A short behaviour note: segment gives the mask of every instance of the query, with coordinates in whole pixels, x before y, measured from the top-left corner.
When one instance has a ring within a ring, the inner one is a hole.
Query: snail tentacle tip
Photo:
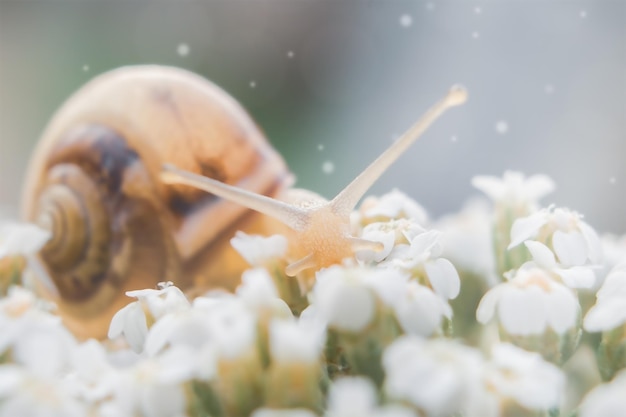
[[[463,86],[459,84],[454,84],[450,89],[446,97],[446,103],[450,106],[456,106],[464,104],[468,98],[468,93],[467,89]]]
[[[310,254],[288,265],[285,269],[285,275],[292,277],[305,270],[316,266],[317,264],[313,254]]]

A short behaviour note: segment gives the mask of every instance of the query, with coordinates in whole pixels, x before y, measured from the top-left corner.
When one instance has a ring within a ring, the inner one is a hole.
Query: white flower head
[[[294,320],[289,320],[275,319],[271,321],[269,329],[269,340],[270,354],[274,361],[282,363],[317,363],[320,359],[325,340],[325,331],[324,327],[320,327],[313,329]]]
[[[428,216],[426,210],[420,205],[401,191],[395,189],[390,192],[378,198],[374,197],[367,197],[360,206],[359,211],[362,223],[365,224],[378,221],[385,221],[402,218],[407,219],[411,219],[420,224],[426,224],[428,221]]]
[[[319,416],[309,409],[300,408],[294,409],[279,409],[263,408],[259,408],[252,413],[250,417],[317,417]]]
[[[534,175],[527,178],[521,172],[511,171],[505,171],[502,178],[490,176],[475,176],[472,180],[472,185],[482,191],[496,203],[503,203],[507,205],[520,206],[533,208],[541,198],[553,191],[555,187],[554,182],[547,175]]]
[[[408,244],[412,238],[421,233],[426,232],[424,228],[414,221],[402,218],[383,222],[374,222],[369,224],[364,227],[361,233],[361,238],[367,240],[379,242],[383,244],[383,250],[378,252],[370,250],[361,250],[356,252],[356,258],[364,262],[379,262],[385,259],[391,252],[395,245],[400,244]]]
[[[622,417],[626,408],[626,376],[626,370],[622,370],[610,383],[603,384],[595,388],[586,395],[579,408],[579,417]]]
[[[327,409],[324,417],[417,417],[413,411],[407,408],[398,405],[378,406],[378,401],[376,389],[372,381],[364,377],[343,377],[336,379],[330,387],[327,400]]]
[[[460,290],[460,279],[456,269],[449,260],[440,257],[442,250],[442,246],[440,242],[440,232],[432,230],[418,235],[411,239],[410,246],[404,245],[400,245],[396,246],[383,265],[395,267],[401,270],[409,271],[412,275],[416,275],[424,283],[432,287],[435,292],[446,300],[456,298]]]
[[[442,298],[438,296],[429,288],[412,281],[407,284],[405,294],[394,304],[396,316],[403,330],[407,333],[424,337],[428,337],[434,334],[441,328],[444,317],[451,318],[452,314],[452,309]]]
[[[439,220],[436,226],[441,232],[443,251],[442,255],[453,262],[456,267],[462,270],[471,272],[485,278],[487,283],[494,283],[498,280],[494,272],[496,268],[492,237],[492,214],[484,200],[473,200],[464,206],[461,212],[446,216]]]
[[[39,251],[43,246],[51,237],[51,233],[43,229],[36,225],[28,223],[6,222],[0,224],[0,259],[7,256],[20,255],[32,255]]]
[[[259,313],[262,311],[269,311],[274,315],[287,318],[292,316],[289,306],[280,298],[274,282],[266,269],[262,268],[254,268],[244,272],[242,276],[242,282],[235,292],[247,307],[248,306],[253,312]]]
[[[190,308],[190,304],[188,300],[181,290],[170,282],[158,284],[159,289],[149,289],[130,291],[126,292],[126,296],[137,298],[139,302],[146,311],[154,319],[158,319],[164,315],[171,312],[182,310]]]
[[[468,415],[484,415],[476,412],[483,408],[483,392],[481,386],[483,361],[479,353],[471,348],[444,339],[425,340],[412,336],[402,336],[386,348],[383,355],[383,365],[386,375],[384,386],[386,394],[392,399],[406,401],[423,411],[427,417],[442,417],[465,411]]]
[[[558,259],[559,264],[565,267],[580,266],[587,264],[599,264],[602,250],[600,240],[594,229],[582,220],[581,216],[577,213],[566,209],[552,207],[534,213],[527,217],[516,219],[511,229],[511,242],[508,249],[515,247],[528,240],[537,240],[551,247]]]
[[[358,332],[362,330],[373,320],[376,310],[376,300],[375,293],[363,281],[363,275],[371,272],[364,268],[353,268],[338,266],[334,266],[317,272],[316,282],[311,294],[312,304],[316,306],[319,315],[330,327],[351,332]]]
[[[562,334],[577,326],[580,314],[580,306],[577,298],[571,289],[557,282],[543,269],[532,267],[519,269],[508,281],[497,285],[488,291],[481,300],[476,313],[478,321],[484,324],[488,322],[496,315],[499,322],[508,334],[523,336],[542,334],[549,328],[553,330],[558,334]]]
[[[546,411],[550,409],[559,407],[564,394],[565,384],[565,375],[559,368],[543,359],[539,354],[526,351],[510,344],[503,343],[493,346],[491,360],[487,365],[485,381],[490,392],[494,392],[501,402],[512,400],[525,409],[539,411]]]
[[[15,416],[68,417],[80,417],[88,415],[87,408],[73,396],[65,381],[57,376],[44,376],[40,374],[32,374],[25,368],[10,364],[0,366],[0,415],[4,417]]]
[[[567,287],[575,289],[583,288],[588,289],[594,286],[596,279],[592,266],[574,266],[566,268],[560,266],[556,260],[554,253],[543,243],[531,240],[526,240],[524,244],[531,254],[533,261],[521,267],[524,268],[534,264],[556,275]]]
[[[230,242],[233,247],[251,266],[256,267],[265,265],[275,260],[284,258],[287,250],[287,238],[281,235],[274,235],[267,237],[256,235],[249,235],[239,230]]]
[[[602,286],[598,291],[596,295],[597,299],[595,304],[587,313],[584,320],[584,329],[591,332],[609,331],[626,324],[626,262],[613,268],[606,278]]]
[[[244,304],[240,299],[236,298],[223,297],[215,299],[211,305],[205,308],[208,324],[211,330],[211,334],[213,339],[216,343],[217,350],[220,357],[231,359],[238,358],[253,348],[256,342],[257,332],[256,328],[257,320],[255,316]]]

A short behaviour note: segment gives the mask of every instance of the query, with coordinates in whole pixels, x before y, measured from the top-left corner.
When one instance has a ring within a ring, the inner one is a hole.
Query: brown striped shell
[[[158,179],[163,163],[170,163],[189,171],[265,195],[275,196],[291,185],[292,179],[282,158],[269,144],[243,108],[225,92],[205,79],[184,70],[158,66],[137,66],[118,69],[95,78],[71,97],[52,119],[37,147],[29,167],[23,202],[23,217],[53,231],[53,237],[40,253],[40,260],[51,281],[39,283],[40,290],[56,301],[67,324],[78,336],[100,337],[105,335],[111,315],[130,300],[124,293],[129,290],[154,287],[157,282],[171,280],[183,288],[235,287],[245,264],[228,243],[235,230],[261,233],[275,225],[268,225],[269,220],[238,205],[184,185],[167,186]]]

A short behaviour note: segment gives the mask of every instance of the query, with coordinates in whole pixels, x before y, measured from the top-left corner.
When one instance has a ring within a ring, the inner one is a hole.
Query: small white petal
[[[437,294],[447,299],[453,299],[458,296],[460,289],[460,279],[457,271],[450,261],[444,258],[440,258],[433,261],[429,261],[424,264],[425,270],[431,284]]]
[[[503,285],[497,285],[488,291],[481,299],[476,311],[476,317],[478,322],[482,324],[487,324],[493,317],[495,313],[498,304],[503,294],[507,289],[507,287]]]
[[[557,265],[556,260],[554,254],[547,246],[542,243],[535,241],[528,240],[523,243],[529,250],[536,264],[544,268],[549,269],[555,268]]]
[[[547,315],[543,298],[545,297],[544,291],[534,285],[530,287],[522,289],[518,288],[512,288],[503,295],[498,307],[500,322],[507,332],[513,335],[519,335],[523,336],[543,333],[547,324]]]
[[[589,332],[593,332],[610,331],[626,323],[626,298],[618,297],[608,297],[598,301],[587,313],[584,320],[584,328]]]
[[[591,268],[578,266],[566,269],[556,269],[554,270],[561,278],[566,286],[572,288],[582,288],[587,289],[591,288],[595,285],[596,279],[594,272]]]
[[[539,200],[546,195],[551,193],[555,188],[555,183],[551,178],[546,175],[539,174],[529,177],[526,181],[525,188],[526,188],[529,200],[534,201]]]
[[[330,388],[328,395],[328,411],[329,415],[345,415],[366,416],[373,410],[376,405],[377,401],[376,389],[371,381],[363,377],[343,377],[334,381]]]
[[[552,287],[545,300],[545,306],[547,313],[548,325],[558,334],[562,334],[571,329],[576,325],[580,310],[580,306],[577,298],[572,291],[565,287],[557,284]]]
[[[540,228],[547,223],[546,212],[538,212],[527,217],[518,219],[513,224],[511,230],[511,242],[507,249],[510,249],[535,236]]]
[[[566,233],[558,230],[554,232],[552,239],[552,245],[557,256],[558,256],[560,263],[566,266],[577,266],[584,265],[588,257],[587,252],[587,244],[582,234],[577,231]]]
[[[592,264],[596,264],[600,263],[602,258],[602,243],[595,230],[585,222],[581,221],[579,223],[579,228],[587,244],[588,257]]]
[[[506,194],[506,186],[504,182],[499,178],[491,176],[484,176],[480,175],[478,176],[474,176],[471,181],[472,185],[489,196],[492,200],[497,201],[502,199]]]

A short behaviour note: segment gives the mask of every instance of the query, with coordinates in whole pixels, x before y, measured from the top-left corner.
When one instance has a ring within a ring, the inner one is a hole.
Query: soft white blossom
[[[556,255],[560,265],[567,267],[585,265],[586,263],[597,264],[601,261],[601,245],[599,237],[593,228],[586,223],[578,213],[562,208],[548,208],[516,220],[511,229],[511,242],[508,248],[513,248],[527,240],[538,240],[550,246]]]
[[[602,286],[598,291],[596,295],[597,299],[595,304],[588,312],[585,317],[584,324],[584,329],[591,332],[608,331],[614,329],[622,325],[626,324],[626,262],[615,267],[607,276]]]
[[[409,245],[397,245],[383,265],[394,267],[411,272],[412,274],[424,279],[433,289],[437,294],[447,300],[456,298],[460,290],[460,279],[458,273],[455,268],[449,260],[440,257],[442,250],[440,239],[440,232],[434,231],[423,232],[412,238]]]
[[[271,357],[276,361],[282,363],[317,363],[320,359],[325,340],[325,327],[319,327],[315,329],[305,324],[301,325],[297,321],[289,320],[274,319],[270,324],[269,333],[269,345]]]
[[[450,319],[452,316],[452,309],[442,298],[437,296],[430,288],[421,285],[416,282],[408,282],[404,293],[397,301],[394,305],[396,316],[402,328],[407,333],[427,337],[432,335],[441,329],[444,317]]]
[[[620,373],[609,383],[603,384],[595,388],[585,396],[579,408],[579,417],[623,417],[626,410],[626,369]]]
[[[34,416],[39,417],[82,417],[88,415],[85,405],[72,396],[72,392],[68,388],[66,384],[56,376],[44,376],[32,373],[28,370],[15,365],[1,365],[0,370],[0,417]]]
[[[186,310],[190,308],[190,303],[180,289],[168,283],[164,283],[159,290],[150,289],[131,291],[126,292],[126,296],[138,298],[138,300],[129,304],[118,311],[113,317],[109,326],[108,335],[109,339],[114,339],[123,335],[133,350],[138,353],[143,350],[145,341],[148,334],[148,323],[153,322],[158,319],[169,313]]]
[[[558,367],[545,361],[539,354],[526,351],[510,344],[496,344],[492,350],[492,356],[487,366],[485,382],[490,391],[496,395],[501,403],[512,400],[520,406],[528,410],[545,411],[560,406],[564,394],[565,382],[565,375]]]
[[[553,330],[558,334],[562,334],[575,327],[580,315],[580,307],[576,295],[568,288],[552,279],[550,275],[544,270],[539,268],[525,268],[519,270],[506,282],[499,284],[488,291],[481,300],[476,313],[478,321],[484,324],[488,322],[496,315],[500,324],[509,334],[524,336],[543,333],[549,328]]]
[[[446,216],[439,220],[436,226],[441,232],[441,238],[443,249],[442,256],[450,260],[458,268],[478,275],[484,278],[487,283],[492,284],[496,283],[495,270],[495,259],[493,251],[492,232],[492,215],[486,205],[484,200],[474,200],[466,204],[460,212]]]
[[[561,267],[557,262],[554,253],[547,246],[540,242],[528,240],[523,243],[531,254],[534,263],[538,266],[557,275],[564,284],[570,288],[583,288],[588,289],[594,286],[596,279],[593,269],[589,266],[574,266],[567,268]]]
[[[461,413],[472,416],[483,415],[485,395],[481,384],[482,376],[483,360],[478,352],[455,342],[444,340],[425,340],[412,336],[402,336],[386,348],[383,357],[383,365],[386,375],[384,386],[386,394],[392,399],[408,402],[424,412],[425,417],[441,417]]]
[[[491,176],[475,176],[472,180],[472,185],[485,193],[495,202],[502,202],[508,205],[515,206],[526,206],[533,207],[540,199],[554,190],[555,186],[553,181],[547,175],[534,175],[527,178],[522,173],[514,171],[505,171],[502,178]]]
[[[249,235],[239,230],[231,240],[230,243],[245,260],[252,266],[262,266],[274,260],[284,258],[287,250],[287,239],[281,235],[274,235],[267,237],[256,235]]]
[[[409,409],[398,405],[384,406],[378,406],[378,402],[376,389],[374,385],[369,379],[362,377],[343,377],[334,381],[330,388],[328,395],[328,401],[327,409],[324,415],[326,417],[416,417],[415,413]]]
[[[408,244],[416,235],[426,232],[424,228],[414,221],[409,219],[400,218],[382,222],[374,222],[369,224],[364,227],[361,233],[361,238],[371,241],[379,242],[383,244],[383,250],[377,252],[372,250],[360,250],[356,252],[356,258],[364,262],[379,262],[385,259],[391,252],[395,245],[404,244]]]
[[[280,298],[277,290],[271,277],[266,269],[262,268],[255,268],[245,271],[242,275],[242,282],[237,289],[236,293],[243,302],[254,312],[268,311],[273,313],[273,315],[279,316],[287,318],[292,316],[289,306]]]
[[[46,242],[50,239],[51,233],[43,229],[36,225],[28,223],[5,222],[0,224],[0,259],[7,256],[20,255],[30,255],[34,254],[41,249]]]

